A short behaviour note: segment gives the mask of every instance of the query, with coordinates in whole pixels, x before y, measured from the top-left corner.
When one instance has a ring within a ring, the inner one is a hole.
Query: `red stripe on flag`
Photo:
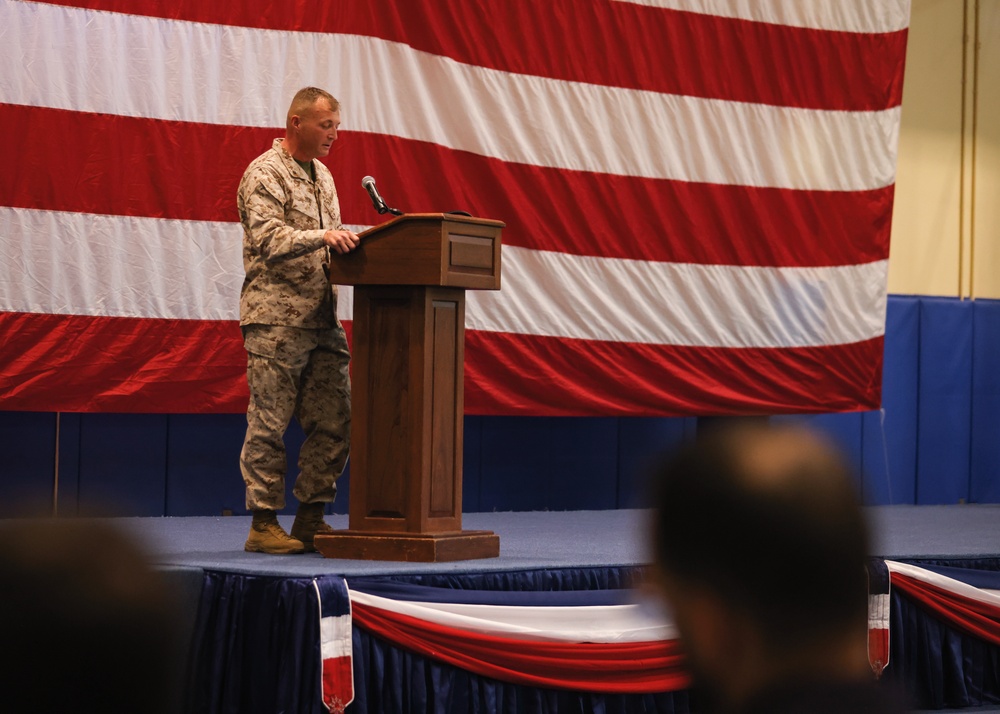
[[[156,120],[116,115],[98,114],[20,105],[0,104],[0,133],[18,132],[33,150],[21,153],[21,170],[0,172],[0,195],[5,206],[75,212],[192,220],[239,222],[235,199],[241,176],[249,162],[266,150],[282,130]],[[71,126],[72,141],[51,141],[52,136],[65,135]]]
[[[437,660],[447,662],[463,669],[504,681],[535,686],[567,688],[581,691],[615,693],[668,692],[686,688],[691,683],[676,641],[627,643],[574,643],[516,640],[448,627],[354,602],[352,612],[354,623],[400,647]]]
[[[344,220],[349,224],[381,222],[360,185],[360,177],[373,173],[386,200],[409,212],[460,210],[505,221],[504,244],[572,254],[679,263],[797,267],[819,267],[866,263],[888,258],[894,187],[854,192],[792,190],[661,180],[564,170],[506,162],[421,142],[382,135],[345,132],[327,162],[338,182]],[[244,167],[267,148],[281,130],[166,121],[0,104],[0,133],[20,137],[34,149],[22,155],[18,170],[0,173],[0,193],[6,205],[49,210],[210,221],[236,221],[235,195]],[[73,126],[73,142],[49,141],[67,126]]]
[[[246,411],[249,396],[246,379],[246,355],[237,321],[175,320],[0,312],[0,334],[5,338],[0,353],[0,409],[14,411],[154,413],[238,413]],[[349,320],[343,324],[350,341],[352,324]]]
[[[292,0],[280,3],[261,0],[222,3],[199,0],[65,0],[51,4],[235,26],[379,37],[469,64],[523,74],[659,92],[782,106],[854,111],[878,110],[900,105],[907,32],[861,33],[810,29],[603,0],[582,3],[575,0],[508,0],[500,13],[491,3],[471,3],[466,0],[373,0],[369,2]],[[578,42],[565,42],[566,37],[587,38]]]
[[[713,348],[593,341],[469,330],[466,334],[465,406],[468,414],[565,416],[629,415],[664,416],[802,413],[816,413],[878,409],[881,400],[883,337],[852,344],[802,348]]]
[[[466,333],[465,400],[467,414],[529,414],[544,416],[724,414],[851,411],[877,408],[880,400],[883,337],[851,345],[790,349],[721,349],[588,341],[470,330]],[[237,322],[168,320],[0,313],[0,332],[6,339],[0,356],[0,408],[8,410],[77,412],[238,413],[246,409],[245,355]]]
[[[5,337],[0,357],[0,408],[7,410],[76,412],[166,413],[244,412],[248,399],[245,373],[246,358],[238,325],[235,321],[186,321],[73,316],[0,312],[0,333]]]
[[[888,258],[894,186],[867,191],[812,191],[701,183],[556,169],[496,160],[425,143],[374,134],[346,135],[329,165],[337,177],[375,174],[381,193],[391,205],[394,197],[404,197],[410,204],[396,207],[408,212],[460,210],[505,221],[504,244],[581,255],[681,263],[791,267],[824,267],[872,262]],[[344,216],[375,216],[365,193],[350,190],[350,178],[347,189],[340,189]]]

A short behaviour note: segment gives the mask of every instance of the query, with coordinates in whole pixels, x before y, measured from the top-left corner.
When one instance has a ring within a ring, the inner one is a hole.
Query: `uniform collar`
[[[296,178],[307,180],[312,180],[308,174],[282,145],[283,138],[277,138],[273,140],[272,149],[277,152],[279,156],[291,175]]]

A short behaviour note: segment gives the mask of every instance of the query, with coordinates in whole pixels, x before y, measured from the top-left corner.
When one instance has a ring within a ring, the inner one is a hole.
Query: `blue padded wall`
[[[78,510],[80,514],[100,516],[162,516],[165,512],[167,461],[167,416],[155,414],[89,414],[80,420]]]
[[[80,473],[81,433],[81,423],[87,415],[77,414],[61,414],[56,416],[59,422],[59,444],[58,448],[59,458],[58,513],[62,515],[74,515],[79,513]]]
[[[916,504],[920,333],[920,299],[889,296],[887,311],[883,380],[883,410],[863,413],[862,450],[862,469],[864,476],[864,492],[871,505]]]
[[[484,417],[476,416],[465,416],[463,431],[463,472],[462,495],[463,512],[471,512],[480,511],[482,474],[481,469],[481,439]]]
[[[617,420],[618,430],[617,496],[614,504],[597,504],[593,508],[633,508],[648,507],[651,503],[650,472],[667,451],[695,435],[697,426],[697,418],[679,418],[623,417]]]
[[[238,461],[246,426],[245,415],[195,415],[170,418],[167,445],[167,471],[166,516],[216,515],[245,512],[245,493]]]
[[[977,300],[974,304],[973,314],[972,381],[972,414],[970,462],[970,500],[979,503],[1000,503],[1000,407],[1000,301],[990,300]]]
[[[917,483],[916,504],[953,504],[968,500],[969,494],[972,371],[971,366],[973,302],[946,299],[922,298],[920,313],[920,364],[918,394]]]
[[[53,413],[36,413],[0,412],[0,504],[0,518],[17,516],[26,513],[45,515],[51,514],[53,506],[53,486],[55,478],[55,449],[56,419]]]
[[[490,417],[488,428],[484,426],[481,439],[480,460],[482,477],[479,503],[472,507],[472,511],[491,511],[577,510],[603,507],[612,508],[617,498],[618,428],[616,418]]]

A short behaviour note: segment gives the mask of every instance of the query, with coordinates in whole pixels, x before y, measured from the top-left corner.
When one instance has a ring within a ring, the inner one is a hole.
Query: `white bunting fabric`
[[[689,673],[671,614],[647,593],[638,590],[584,591],[493,591],[419,585],[377,578],[352,579],[350,592],[340,576],[331,575],[316,579],[322,615],[319,632],[324,670],[323,701],[348,701],[343,691],[352,691],[351,627],[360,628],[392,646],[490,678],[530,686],[590,692],[638,693],[676,691],[690,686]],[[869,655],[874,673],[879,676],[889,661],[889,585],[950,632],[968,635],[984,647],[1000,645],[1000,572],[959,566],[915,565],[874,558],[869,562]],[[905,640],[907,631],[895,634]]]
[[[289,98],[302,86],[322,86],[342,101],[342,135],[327,160],[337,183],[345,222],[357,230],[380,222],[359,182],[372,174],[388,203],[409,212],[463,211],[504,222],[501,290],[468,293],[465,389],[467,414],[557,415],[688,415],[850,411],[880,407],[888,253],[910,0],[590,0],[514,0],[498,5],[481,0],[195,1],[114,0],[0,1],[0,126],[11,143],[0,183],[0,409],[50,411],[237,412],[246,408],[245,359],[237,323],[242,264],[235,190],[245,166],[282,134]],[[344,288],[339,313],[350,331],[352,292]]]

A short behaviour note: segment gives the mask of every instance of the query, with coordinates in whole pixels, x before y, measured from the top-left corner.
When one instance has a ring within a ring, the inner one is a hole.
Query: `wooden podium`
[[[350,254],[333,257],[329,278],[333,284],[354,285],[352,380],[353,403],[349,528],[314,538],[317,550],[328,558],[437,562],[499,556],[499,537],[491,531],[462,531],[463,405],[465,289],[500,289],[501,232],[504,222],[449,214],[405,214],[361,233],[362,244]]]

